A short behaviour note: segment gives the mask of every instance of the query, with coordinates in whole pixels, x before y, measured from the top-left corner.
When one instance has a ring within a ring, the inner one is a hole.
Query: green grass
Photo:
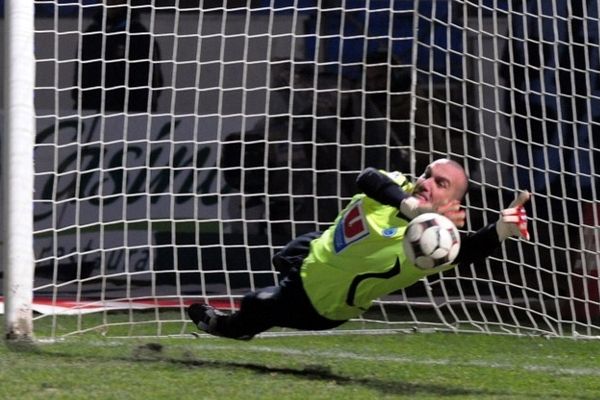
[[[259,337],[247,343],[205,336],[155,339],[110,339],[96,333],[88,333],[52,343],[37,343],[31,348],[4,344],[0,345],[0,399],[304,399],[584,399],[597,400],[600,395],[600,342],[590,340],[552,339],[491,335],[435,333],[372,335]]]

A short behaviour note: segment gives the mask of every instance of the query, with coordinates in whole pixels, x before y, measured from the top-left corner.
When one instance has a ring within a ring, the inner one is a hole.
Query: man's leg
[[[232,313],[226,313],[215,308],[207,304],[192,304],[188,309],[188,314],[199,329],[214,335],[236,339],[245,340],[251,339],[254,335],[267,330],[274,326],[272,321],[274,312],[275,295],[279,289],[278,287],[268,287],[256,292],[252,292],[244,296],[241,302],[239,310]]]
[[[288,276],[283,279],[278,287],[270,287],[250,293],[243,298],[239,310],[231,314],[226,314],[205,305],[192,305],[188,311],[192,319],[199,328],[215,335],[237,339],[248,339],[275,326],[306,330],[315,330],[330,329],[340,325],[346,321],[334,321],[323,317],[315,310],[303,289],[301,278],[297,269],[293,268]],[[199,311],[203,311],[201,315]]]
[[[281,273],[281,276],[286,276],[292,268],[300,269],[304,259],[308,256],[310,249],[310,243],[315,239],[321,236],[322,232],[317,231],[307,233],[300,236],[291,241],[284,247],[276,253],[274,255],[272,259],[272,263],[276,270]]]

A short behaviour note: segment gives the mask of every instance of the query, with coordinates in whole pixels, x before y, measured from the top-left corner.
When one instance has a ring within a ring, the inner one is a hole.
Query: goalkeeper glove
[[[500,218],[496,224],[496,229],[500,241],[504,241],[506,238],[514,236],[529,240],[530,237],[527,226],[527,216],[524,205],[530,198],[530,194],[527,190],[519,193],[518,197],[511,203],[507,209],[502,210]]]
[[[435,212],[432,204],[426,201],[422,201],[416,197],[410,196],[401,201],[399,209],[402,214],[409,220],[413,219],[418,215],[430,212]]]

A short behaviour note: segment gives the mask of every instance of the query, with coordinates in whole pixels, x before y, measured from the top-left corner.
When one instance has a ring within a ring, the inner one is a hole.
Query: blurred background
[[[415,178],[432,159],[449,156],[464,165],[472,185],[466,201],[471,232],[497,219],[497,211],[510,203],[517,189],[528,189],[535,195],[528,209],[531,219],[532,243],[508,242],[504,251],[480,266],[462,266],[444,277],[443,295],[515,297],[547,305],[559,313],[564,299],[589,300],[588,286],[597,290],[598,219],[596,185],[599,102],[598,6],[596,1],[395,1],[175,1],[171,0],[37,1],[36,6],[36,159],[35,246],[38,295],[121,298],[127,290],[140,295],[236,295],[250,288],[274,283],[278,279],[269,262],[272,252],[300,234],[326,228],[355,191],[354,179],[365,166],[401,171]],[[409,295],[424,296],[424,286],[416,286]],[[571,301],[566,313],[576,315]]]

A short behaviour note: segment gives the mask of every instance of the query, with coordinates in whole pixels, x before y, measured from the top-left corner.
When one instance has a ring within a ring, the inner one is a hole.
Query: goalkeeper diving
[[[361,193],[355,195],[326,231],[305,234],[293,240],[272,257],[273,266],[282,274],[279,285],[264,288],[247,294],[242,298],[239,310],[229,313],[217,309],[207,304],[196,303],[189,306],[188,315],[199,329],[213,335],[242,340],[247,340],[273,327],[283,327],[301,330],[317,330],[332,329],[365,312],[377,298],[410,286],[426,276],[453,268],[459,264],[468,264],[491,255],[508,237],[529,238],[525,205],[530,196],[528,192],[521,192],[508,208],[501,211],[499,220],[469,234],[462,234],[460,251],[452,264],[426,269],[417,268],[404,253],[402,242],[409,222],[422,213],[436,212],[447,217],[459,228],[465,225],[466,212],[460,206],[468,188],[468,177],[460,164],[450,159],[440,159],[429,164],[422,175],[412,184],[403,174],[367,168],[357,177],[357,185]]]

